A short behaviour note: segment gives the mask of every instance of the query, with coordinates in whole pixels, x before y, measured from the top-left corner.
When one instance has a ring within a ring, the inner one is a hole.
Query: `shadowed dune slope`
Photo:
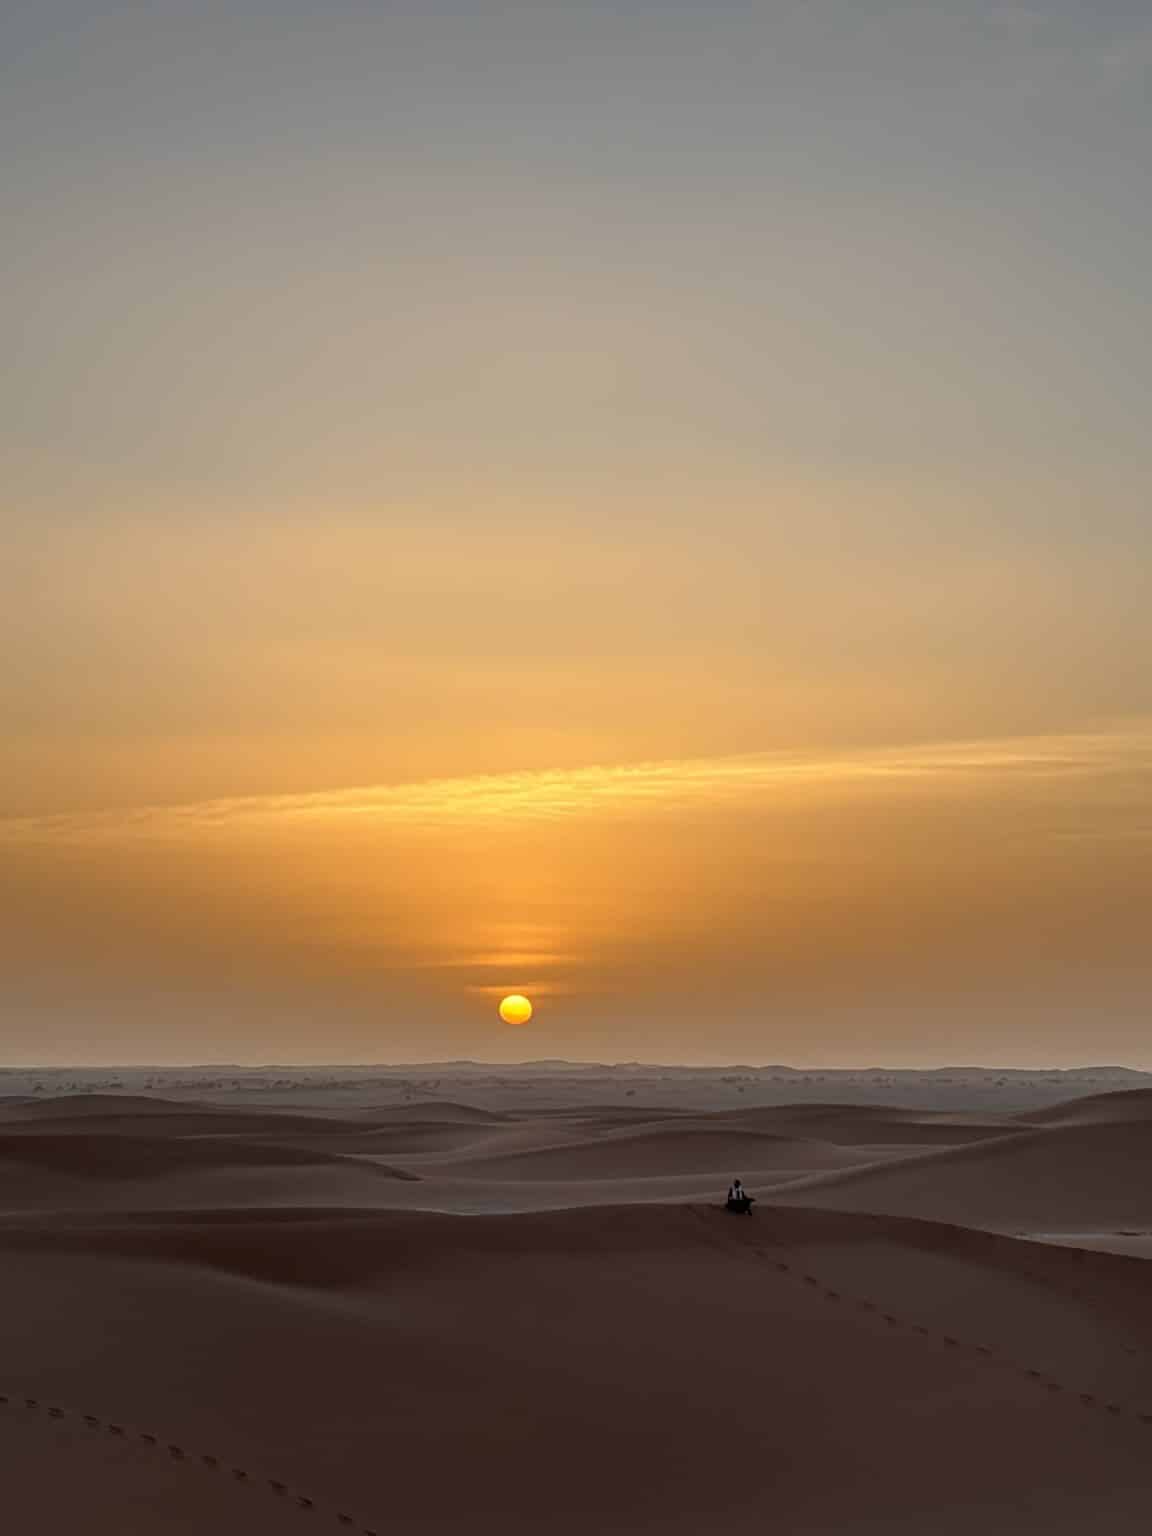
[[[41,1122],[0,1122],[0,1141],[16,1155],[18,1141],[48,1145],[52,1141],[76,1140],[95,1148],[100,1142],[121,1139],[139,1146],[151,1139],[174,1145],[206,1144],[213,1140],[223,1146],[253,1148],[251,1162],[303,1161],[320,1162],[346,1155],[382,1157],[394,1152],[450,1151],[470,1148],[508,1129],[505,1125],[407,1121],[398,1125],[375,1126],[371,1124],[281,1115],[221,1114],[217,1116],[174,1113],[163,1121],[161,1136],[157,1122],[135,1117],[107,1117]],[[132,1154],[128,1150],[107,1154],[130,1162]],[[276,1158],[276,1149],[308,1155]],[[268,1149],[265,1156],[259,1155],[260,1148]]]
[[[202,1168],[297,1167],[340,1164],[346,1160],[333,1153],[263,1142],[220,1137],[168,1137],[72,1134],[0,1135],[0,1165],[17,1164],[89,1178],[159,1178],[173,1171]],[[371,1165],[377,1173],[391,1172],[377,1164]],[[355,1164],[359,1172],[366,1165]]]
[[[1090,1278],[1096,1300],[1133,1299],[1152,1328],[1152,1300],[1145,1266],[1138,1260],[1033,1243],[1014,1236],[937,1221],[818,1207],[769,1206],[753,1220],[733,1220],[719,1205],[625,1204],[464,1217],[417,1209],[222,1208],[179,1211],[156,1209],[85,1216],[79,1213],[0,1224],[0,1253],[28,1252],[98,1254],[215,1269],[277,1285],[372,1290],[384,1277],[419,1272],[431,1273],[488,1257],[546,1256],[552,1259],[674,1255],[709,1248],[729,1258],[773,1259],[779,1249],[876,1246],[918,1252],[1078,1289]]]
[[[174,1100],[137,1094],[76,1093],[47,1098],[20,1096],[0,1096],[0,1121],[21,1120],[36,1122],[85,1119],[91,1117],[165,1117],[186,1112],[191,1107],[204,1114],[227,1114],[226,1110],[203,1104],[189,1106]]]
[[[807,1266],[879,1249],[897,1270],[905,1254],[940,1267],[917,1284],[947,1298],[950,1277],[980,1268],[999,1306],[1024,1314],[1030,1245],[978,1234],[929,1233],[916,1224],[827,1212],[779,1211],[772,1226],[695,1208],[614,1208],[473,1219],[417,1214],[218,1213],[0,1230],[0,1343],[5,1393],[68,1406],[178,1445],[186,1462],[175,1463],[111,1436],[0,1409],[0,1442],[8,1453],[4,1507],[22,1533],[77,1528],[101,1536],[133,1529],[156,1536],[198,1528],[181,1509],[181,1488],[206,1529],[228,1536],[302,1518],[267,1490],[268,1478],[307,1493],[327,1528],[338,1510],[355,1509],[359,1525],[417,1536],[445,1536],[462,1528],[512,1536],[715,1532],[743,1536],[775,1529],[808,1535],[969,1536],[975,1525],[1003,1536],[1132,1536],[1145,1530],[1152,1480],[1152,1430],[1133,1412],[1086,1411],[1070,1389],[1052,1393],[1016,1369],[885,1320],[883,1274],[872,1277],[873,1312],[803,1281]],[[1033,1339],[1045,1370],[1062,1379],[1077,1361],[1064,1353],[1067,1327]],[[1094,1255],[1096,1296],[1106,1299],[1128,1286],[1126,1261]],[[200,1452],[249,1471],[254,1485],[236,1489],[205,1481]],[[1041,1257],[1056,1272],[1076,1257],[1054,1249]]]
[[[107,1428],[89,1426],[76,1416],[56,1421],[44,1411],[29,1412],[20,1406],[0,1404],[0,1463],[3,1467],[3,1498],[7,1529],[22,1536],[194,1536],[283,1536],[293,1515],[303,1520],[303,1514],[258,1486],[236,1481],[230,1468],[210,1469],[190,1456],[177,1464],[166,1451],[144,1443],[135,1435],[113,1436]]]
[[[422,1100],[417,1102],[379,1107],[366,1112],[374,1122],[381,1124],[402,1124],[411,1120],[429,1124],[449,1124],[472,1125],[501,1124],[517,1118],[513,1114],[450,1101]]]
[[[220,1204],[280,1206],[310,1200],[323,1204],[374,1203],[385,1188],[416,1179],[416,1175],[383,1163],[342,1157],[328,1151],[216,1136],[130,1135],[122,1129],[107,1135],[75,1128],[60,1133],[54,1125],[51,1130],[0,1133],[0,1211],[111,1210],[168,1203],[177,1209]]]

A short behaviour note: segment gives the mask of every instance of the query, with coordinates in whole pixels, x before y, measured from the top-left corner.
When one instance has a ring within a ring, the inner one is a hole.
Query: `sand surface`
[[[539,1072],[536,1102],[522,1077],[504,1095],[446,1071],[429,1089],[288,1083],[278,1091],[166,1083],[149,1092],[17,1092],[0,1099],[0,1465],[11,1528],[22,1533],[358,1532],[761,1533],[1144,1533],[1152,1503],[1152,1266],[1152,1095],[1138,1088],[1020,1106],[918,1102],[734,1102],[708,1078],[694,1101],[679,1077],[666,1105],[637,1103],[634,1077],[580,1085]],[[730,1218],[717,1204],[734,1173],[759,1197],[752,1218]]]

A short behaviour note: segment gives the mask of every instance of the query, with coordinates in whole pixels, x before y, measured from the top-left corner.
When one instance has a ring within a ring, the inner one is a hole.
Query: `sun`
[[[513,994],[503,998],[499,1005],[499,1015],[506,1024],[513,1025],[523,1025],[528,1023],[533,1015],[533,1006],[527,997],[519,994]]]

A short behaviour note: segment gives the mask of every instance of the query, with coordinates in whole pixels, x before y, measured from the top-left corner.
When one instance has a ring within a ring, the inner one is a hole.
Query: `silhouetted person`
[[[751,1213],[752,1198],[747,1195],[738,1177],[731,1183],[726,1202],[726,1209],[731,1212],[743,1214]]]

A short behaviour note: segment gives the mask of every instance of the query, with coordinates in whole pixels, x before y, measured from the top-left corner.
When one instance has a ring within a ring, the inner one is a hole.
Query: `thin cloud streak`
[[[936,782],[951,789],[987,787],[997,779],[1017,783],[1062,777],[1152,776],[1152,723],[1140,721],[1103,731],[890,748],[816,758],[776,753],[672,760],[368,786],[304,794],[255,796],[82,815],[0,819],[0,843],[15,844],[77,844],[176,839],[230,832],[288,830],[361,822],[378,827],[429,831],[483,821],[558,821],[581,815],[628,815],[718,807],[776,791],[849,790],[880,784]]]

